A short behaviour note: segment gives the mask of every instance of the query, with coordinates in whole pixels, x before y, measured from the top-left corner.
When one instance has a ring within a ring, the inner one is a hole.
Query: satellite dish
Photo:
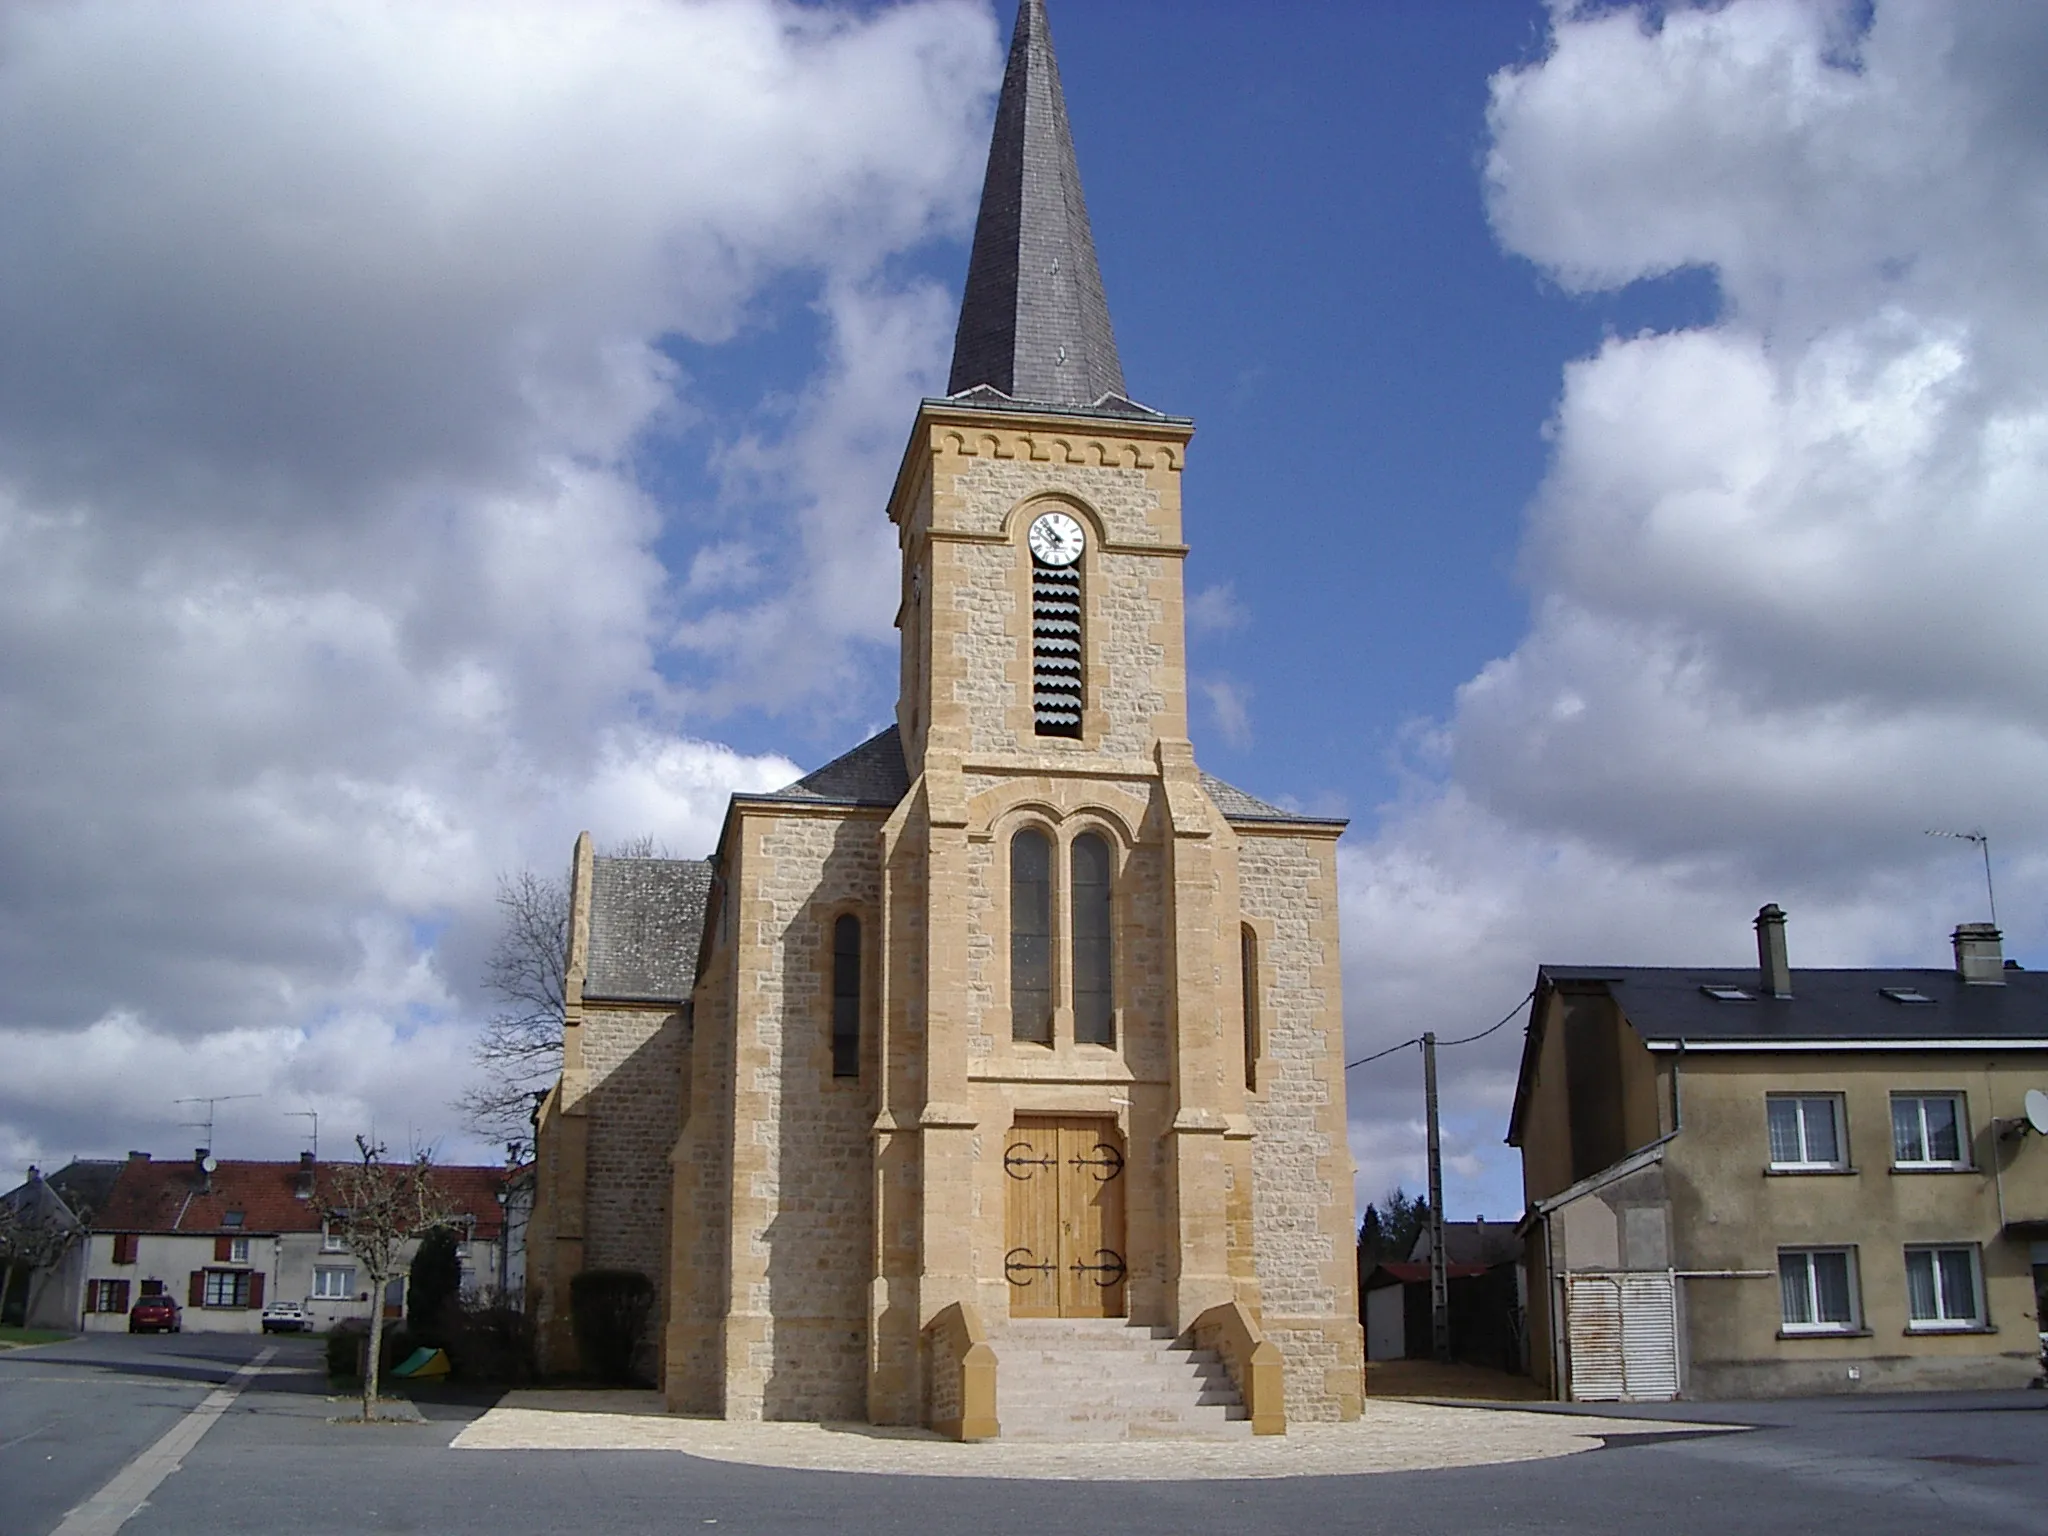
[[[209,1154],[201,1162],[201,1167],[204,1172],[210,1174],[218,1169],[218,1159]],[[2044,1118],[2048,1118],[2048,1097],[2044,1097]]]
[[[2033,1088],[2026,1093],[2024,1103],[2027,1122],[2036,1133],[2048,1135],[2048,1092]]]

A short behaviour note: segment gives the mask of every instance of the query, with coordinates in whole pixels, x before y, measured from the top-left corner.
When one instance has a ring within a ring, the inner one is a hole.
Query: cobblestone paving
[[[1349,1424],[1301,1426],[1284,1436],[1232,1441],[1135,1441],[1085,1444],[1013,1443],[958,1444],[922,1430],[796,1423],[743,1423],[667,1415],[656,1393],[525,1391],[510,1394],[451,1442],[456,1450],[670,1450],[710,1459],[784,1468],[920,1476],[1100,1480],[1252,1479],[1426,1470],[1548,1459],[1599,1448],[1605,1437],[1727,1430],[1726,1426],[1440,1406],[1414,1402],[1367,1402],[1361,1419]]]

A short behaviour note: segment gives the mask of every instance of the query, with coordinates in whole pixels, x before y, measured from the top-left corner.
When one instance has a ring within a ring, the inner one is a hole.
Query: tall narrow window
[[[832,1069],[834,1078],[859,1076],[861,995],[861,931],[858,919],[848,913],[836,919],[833,932],[832,993]]]
[[[1256,1090],[1257,1063],[1260,1052],[1260,1023],[1258,1007],[1257,943],[1254,931],[1249,924],[1241,926],[1241,970],[1244,1080],[1247,1091]]]
[[[1035,734],[1079,738],[1081,732],[1084,697],[1083,672],[1081,579],[1078,563],[1056,568],[1033,556],[1033,701]]]
[[[1011,929],[1011,963],[1010,976],[1014,1039],[1044,1045],[1052,1044],[1051,895],[1051,844],[1045,834],[1032,828],[1019,831],[1011,841],[1010,919]]]
[[[1077,1043],[1110,1046],[1115,1044],[1113,1009],[1112,864],[1108,843],[1101,835],[1090,832],[1077,837],[1071,847],[1071,896],[1074,1028]]]

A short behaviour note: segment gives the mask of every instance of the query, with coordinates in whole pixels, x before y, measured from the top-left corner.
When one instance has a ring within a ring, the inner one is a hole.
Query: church
[[[1272,806],[1202,771],[1189,742],[1180,489],[1194,423],[1135,402],[1125,389],[1042,0],[1022,0],[997,111],[946,395],[919,403],[887,509],[901,549],[897,723],[782,791],[734,796],[708,861],[601,857],[580,837],[573,858],[562,1073],[540,1110],[528,1291],[547,1368],[574,1369],[568,1283],[586,1269],[637,1269],[655,1284],[647,1366],[673,1412],[923,1426],[968,1439],[1021,1433],[1051,1410],[1139,1434],[1140,1407],[1079,1403],[1089,1383],[1135,1382],[1189,1359],[1218,1415],[1262,1433],[1358,1415],[1363,1385],[1345,1099],[1335,851],[1345,824]]]

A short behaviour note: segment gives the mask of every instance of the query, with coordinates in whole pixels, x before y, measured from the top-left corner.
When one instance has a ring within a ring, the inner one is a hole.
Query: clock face
[[[1029,546],[1036,557],[1047,566],[1062,567],[1071,565],[1081,557],[1084,545],[1083,528],[1075,518],[1063,512],[1049,512],[1038,517],[1031,525],[1028,536]]]

